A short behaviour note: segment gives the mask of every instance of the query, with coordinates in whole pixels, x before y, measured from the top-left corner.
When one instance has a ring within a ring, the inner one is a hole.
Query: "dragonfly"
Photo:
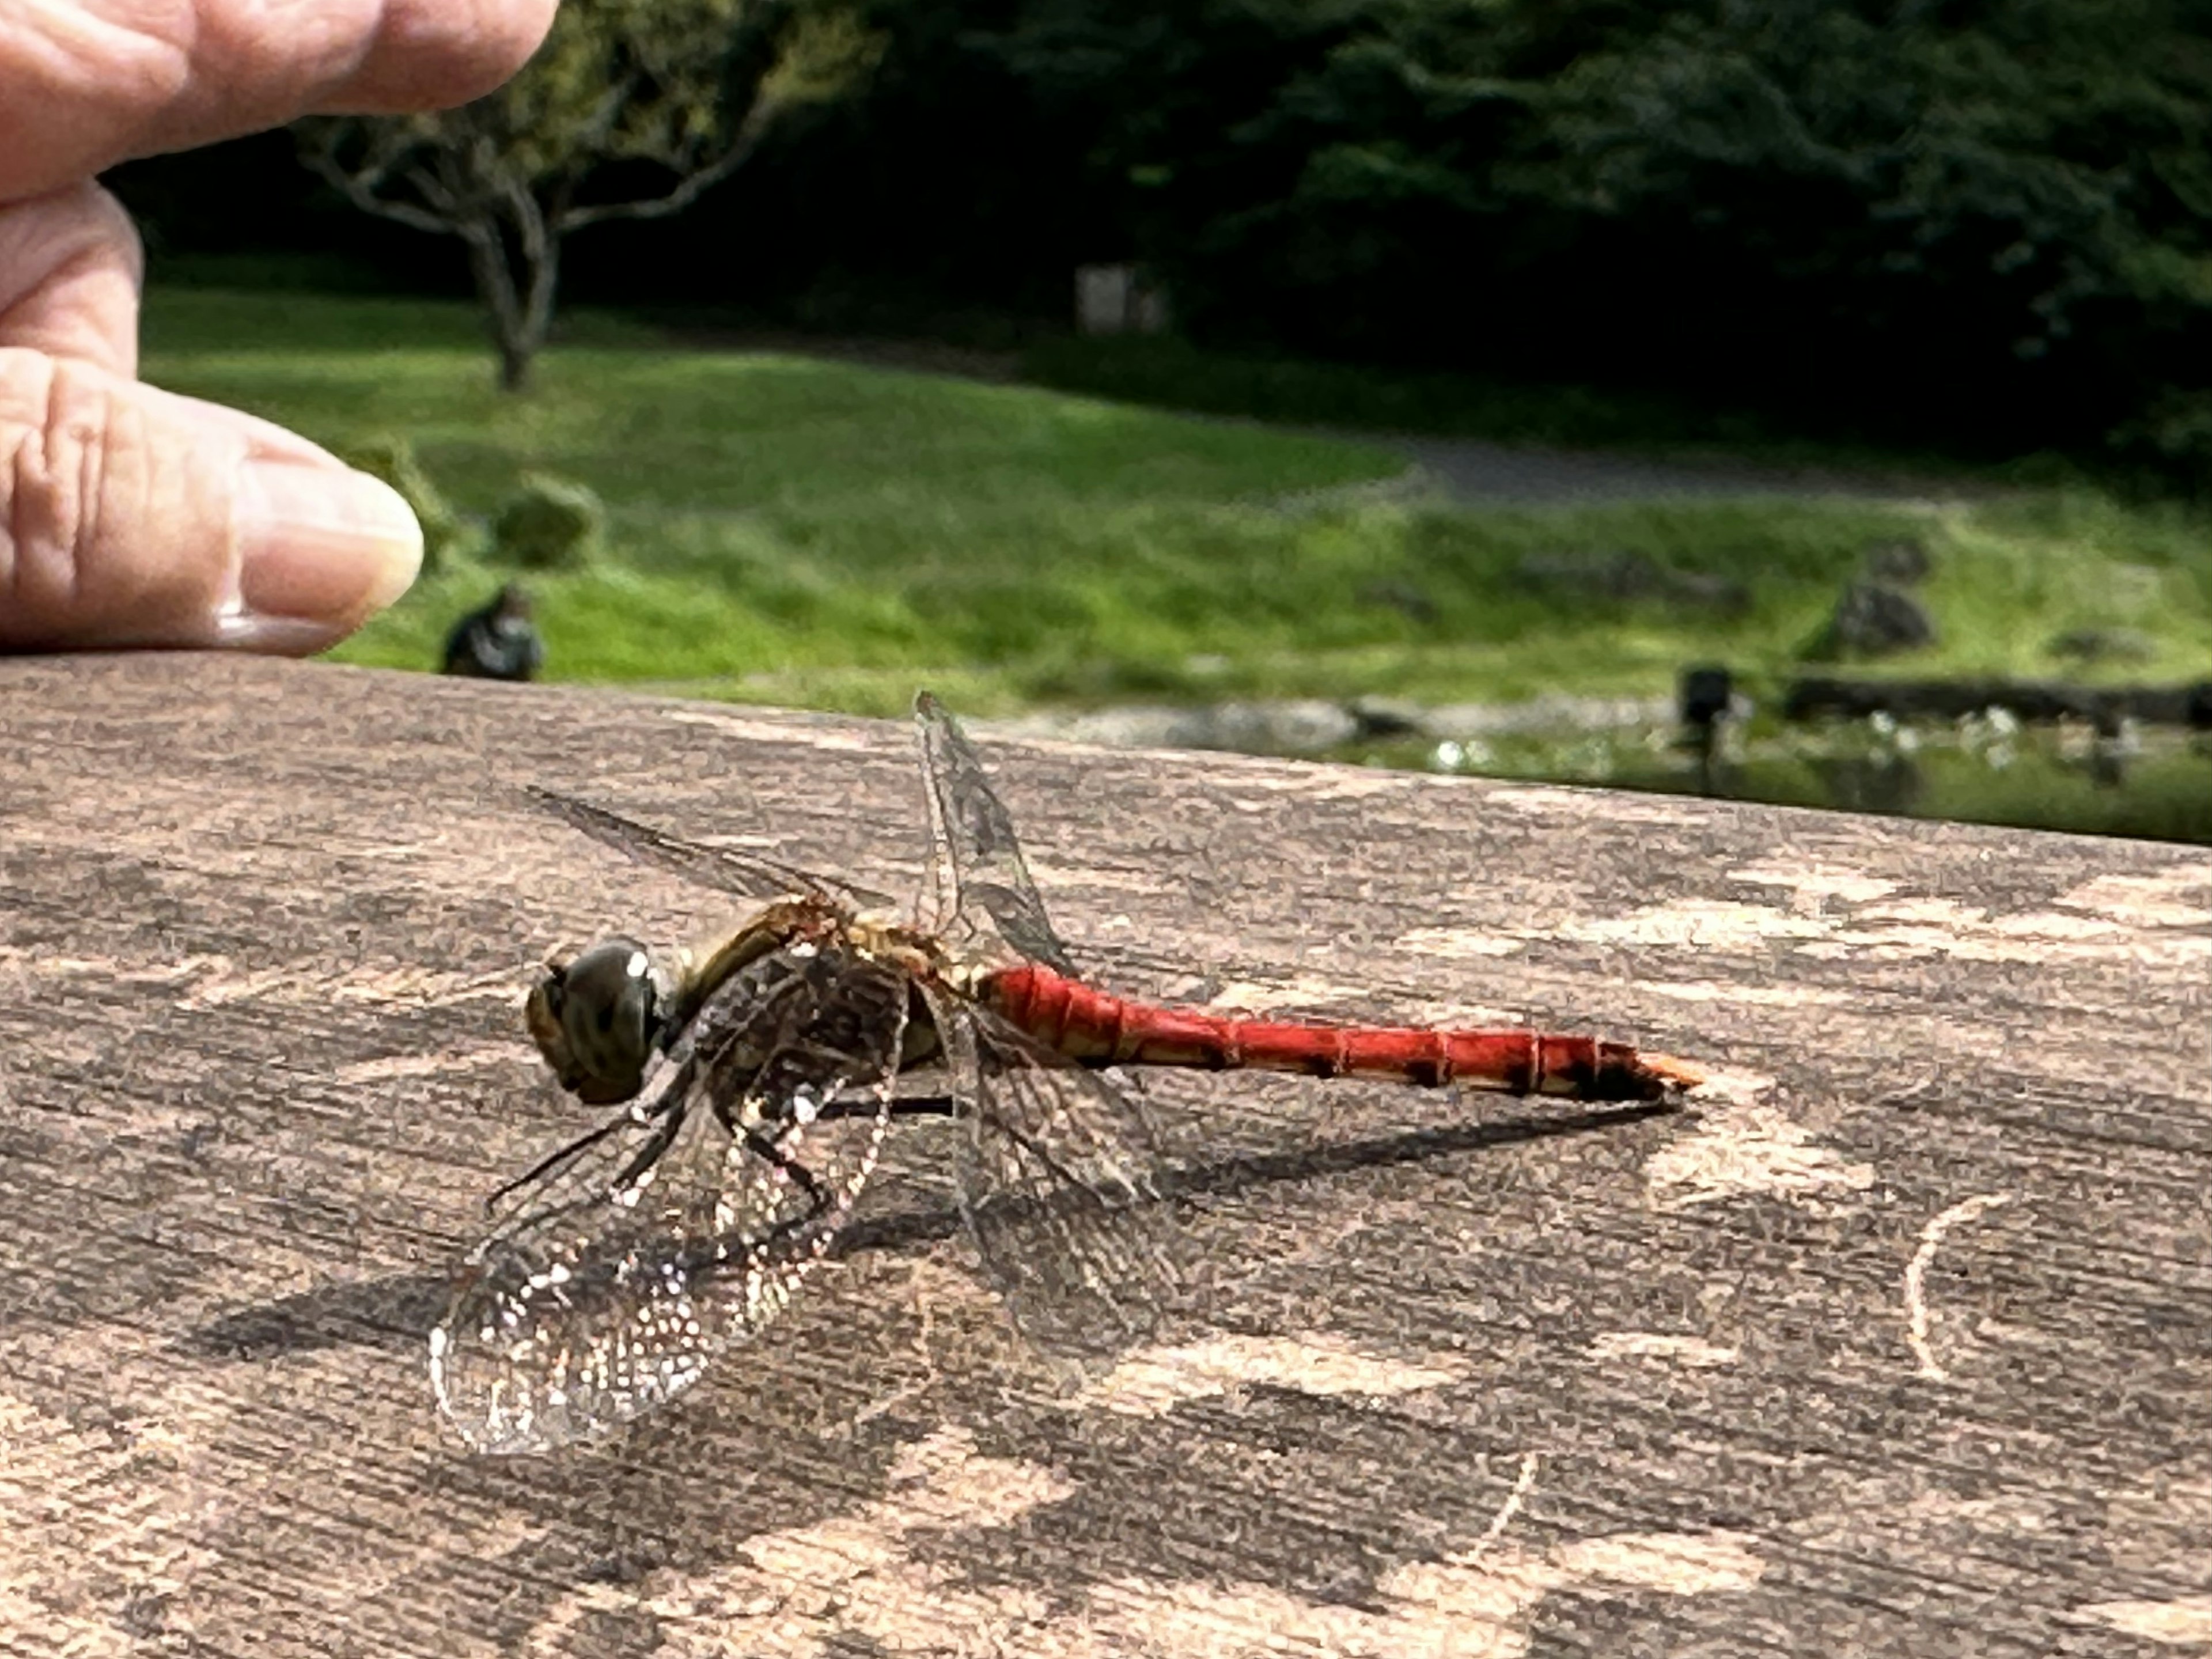
[[[931,846],[923,896],[908,919],[876,894],[730,847],[685,841],[574,798],[535,790],[538,804],[594,840],[757,906],[744,924],[700,948],[659,951],[623,934],[548,964],[525,1000],[526,1028],[559,1085],[582,1103],[620,1109],[494,1194],[495,1223],[463,1267],[449,1310],[429,1336],[429,1374],[445,1419],[469,1445],[491,1454],[542,1452],[603,1437],[678,1396],[781,1314],[851,1222],[892,1132],[920,1118],[947,1119],[957,1207],[985,1274],[1022,1335],[1047,1358],[1091,1369],[1151,1336],[1182,1282],[1182,1249],[1151,1125],[1121,1067],[1243,1068],[1610,1101],[1658,1101],[1703,1080],[1688,1062],[1584,1036],[1251,1018],[1121,997],[1079,977],[1030,878],[1007,813],[960,726],[927,692],[915,704]]]

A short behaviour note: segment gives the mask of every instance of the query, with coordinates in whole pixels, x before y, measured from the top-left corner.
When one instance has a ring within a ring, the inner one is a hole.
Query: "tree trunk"
[[[529,221],[520,240],[526,277],[520,331],[525,356],[523,369],[526,374],[528,362],[544,346],[550,334],[557,290],[561,244],[558,212],[568,193],[563,189],[556,192],[554,213],[544,212],[533,198],[529,199]],[[503,376],[502,385],[508,390],[519,389],[519,385],[507,386]]]
[[[497,225],[487,219],[470,224],[463,229],[473,283],[484,311],[486,325],[499,364],[499,384],[502,391],[518,392],[526,385],[532,349],[526,339],[522,311],[507,251]]]
[[[468,249],[473,283],[485,310],[487,325],[499,363],[500,389],[514,393],[526,389],[533,361],[549,335],[557,289],[559,238],[550,231],[539,206],[525,188],[505,193],[514,220],[512,243],[495,214],[489,210],[460,230]]]

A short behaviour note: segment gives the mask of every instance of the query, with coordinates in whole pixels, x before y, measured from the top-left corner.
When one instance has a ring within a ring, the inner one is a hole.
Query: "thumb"
[[[422,561],[422,536],[410,507],[392,489],[271,423],[146,386],[99,365],[27,349],[0,349],[0,649],[222,645],[303,655],[334,642],[407,590]]]

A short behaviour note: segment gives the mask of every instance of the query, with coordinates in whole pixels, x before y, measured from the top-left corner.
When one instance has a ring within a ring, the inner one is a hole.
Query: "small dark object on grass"
[[[518,682],[530,681],[544,661],[544,645],[532,619],[531,600],[519,583],[504,585],[492,602],[463,617],[450,633],[446,644],[442,672],[447,674]]]
[[[1875,543],[1867,547],[1863,556],[1864,575],[1873,582],[1894,586],[1913,586],[1924,580],[1930,574],[1932,562],[1924,544],[1917,538],[1905,538]]]
[[[2185,718],[2189,728],[2197,732],[2212,731],[2212,682],[2201,682],[2190,686],[2186,695]]]
[[[2068,630],[2053,637],[2046,649],[2052,654],[2087,664],[2102,661],[2147,661],[2156,655],[2157,643],[2140,630],[2125,628],[2084,628]]]
[[[1932,645],[1937,632],[1924,610],[1911,597],[1894,588],[1871,582],[1854,582],[1845,590],[1813,652],[1815,658],[1877,657]]]
[[[1684,669],[1679,679],[1678,706],[1682,724],[1693,731],[1710,731],[1717,720],[1729,712],[1733,696],[1732,675],[1725,666],[1708,665]]]
[[[1683,728],[1681,744],[1697,757],[1700,793],[1710,797],[1724,792],[1723,773],[1719,762],[1719,722],[1730,714],[1734,701],[1733,677],[1725,666],[1705,665],[1684,669],[1678,682],[1678,708]]]

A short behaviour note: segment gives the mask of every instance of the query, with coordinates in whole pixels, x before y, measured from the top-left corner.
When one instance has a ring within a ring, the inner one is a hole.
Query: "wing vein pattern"
[[[773,956],[718,988],[644,1099],[523,1194],[475,1252],[451,1310],[432,1340],[432,1379],[449,1420],[480,1450],[529,1451],[599,1436],[688,1389],[724,1348],[750,1337],[781,1313],[847,1218],[873,1169],[887,1124],[910,994],[906,975],[842,945]]]

